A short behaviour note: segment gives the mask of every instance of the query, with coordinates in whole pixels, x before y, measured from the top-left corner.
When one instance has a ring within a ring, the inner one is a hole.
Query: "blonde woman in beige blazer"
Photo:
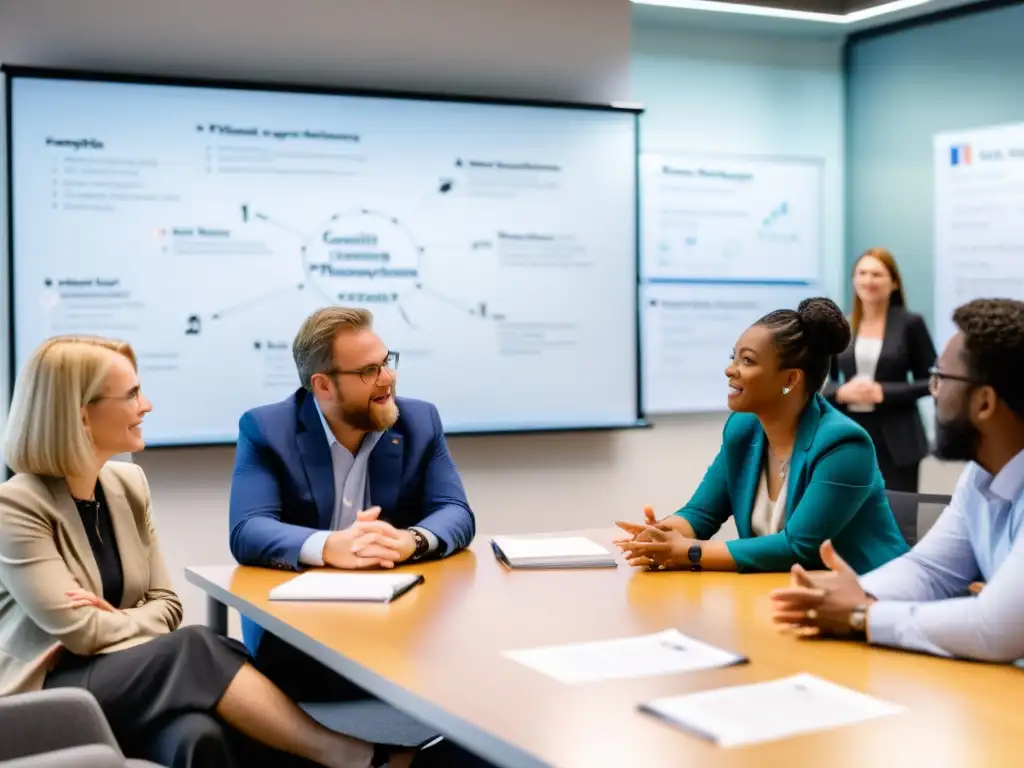
[[[140,389],[134,353],[127,344],[91,337],[57,337],[39,346],[17,381],[10,410],[4,447],[5,460],[17,474],[0,487],[0,695],[51,687],[84,687],[97,698],[126,754],[177,768],[207,768],[236,764],[238,743],[265,745],[267,755],[284,758],[283,752],[332,768],[367,768],[373,759],[374,746],[330,731],[317,724],[251,665],[245,646],[201,627],[179,628],[183,613],[157,542],[149,489],[143,471],[134,464],[109,461],[113,455],[142,450],[141,424],[152,406]]]

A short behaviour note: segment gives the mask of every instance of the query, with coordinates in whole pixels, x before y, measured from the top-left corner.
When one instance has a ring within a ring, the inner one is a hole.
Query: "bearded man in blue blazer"
[[[301,387],[284,401],[252,409],[241,416],[230,498],[230,549],[239,564],[295,570],[310,566],[327,566],[342,569],[389,569],[402,562],[450,555],[468,546],[475,534],[475,519],[446,443],[439,413],[432,403],[394,396],[398,353],[389,350],[373,330],[370,311],[333,306],[315,312],[304,321],[292,346]],[[242,634],[259,667],[298,701],[344,699],[345,682],[246,618]]]

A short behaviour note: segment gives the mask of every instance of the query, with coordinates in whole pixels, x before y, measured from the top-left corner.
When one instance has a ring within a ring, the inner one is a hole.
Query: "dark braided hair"
[[[964,336],[965,360],[972,377],[993,388],[998,396],[1020,417],[1024,417],[1024,302],[1010,299],[976,299],[958,307],[954,312],[953,320]]]
[[[803,300],[796,310],[784,309],[773,311],[756,322],[772,331],[774,343],[780,360],[780,369],[800,369],[804,374],[806,391],[809,396],[821,390],[828,375],[832,357],[844,351],[851,341],[851,326],[838,306],[830,298],[816,297]]]

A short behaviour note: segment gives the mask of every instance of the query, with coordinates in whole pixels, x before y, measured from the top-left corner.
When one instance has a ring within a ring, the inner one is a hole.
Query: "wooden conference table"
[[[471,549],[446,560],[408,566],[426,577],[424,583],[390,605],[323,604],[268,602],[267,591],[295,575],[288,572],[232,566],[188,568],[187,578],[221,606],[233,607],[373,693],[502,768],[557,768],[828,765],[832,766],[918,765],[930,768],[1016,765],[1024,748],[1024,671],[1011,667],[958,662],[831,641],[806,641],[776,633],[770,622],[768,591],[787,582],[786,576],[639,572],[623,564],[615,569],[579,571],[507,571],[496,562],[486,536],[479,536]],[[746,748],[725,749],[681,732],[637,711],[638,704],[658,697],[782,677],[805,671],[909,708],[905,713],[863,724]],[[502,656],[505,650],[645,634],[673,627],[695,638],[749,656],[750,664],[705,672],[572,686],[560,683]],[[613,530],[580,532],[608,544]],[[223,630],[225,610],[215,604],[211,617]]]

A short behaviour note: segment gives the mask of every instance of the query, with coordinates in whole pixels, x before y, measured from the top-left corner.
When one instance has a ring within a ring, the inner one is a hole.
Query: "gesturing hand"
[[[109,602],[89,591],[81,588],[77,588],[68,591],[64,594],[70,599],[70,607],[77,608],[91,606],[107,612],[115,613],[119,610],[113,607]]]
[[[616,521],[617,526],[629,535],[624,536],[614,539],[615,543],[630,541],[642,536],[647,529],[657,525],[657,520],[652,506],[648,505],[644,507],[644,516],[645,520],[644,524],[639,524],[626,521]]]
[[[840,637],[851,635],[852,629],[850,621],[853,611],[874,601],[860,586],[856,572],[838,555],[830,541],[826,541],[821,545],[820,554],[823,562],[830,570],[826,572],[809,573],[798,564],[793,566],[791,573],[791,587],[776,590],[771,593],[773,620],[782,629],[796,629],[805,634],[819,634]]]
[[[376,506],[357,513],[356,521],[346,529],[332,533],[328,538],[324,548],[323,557],[325,565],[340,569],[393,568],[395,564],[407,559],[415,552],[415,540],[408,531],[396,529],[387,522],[379,520],[380,507]]]

